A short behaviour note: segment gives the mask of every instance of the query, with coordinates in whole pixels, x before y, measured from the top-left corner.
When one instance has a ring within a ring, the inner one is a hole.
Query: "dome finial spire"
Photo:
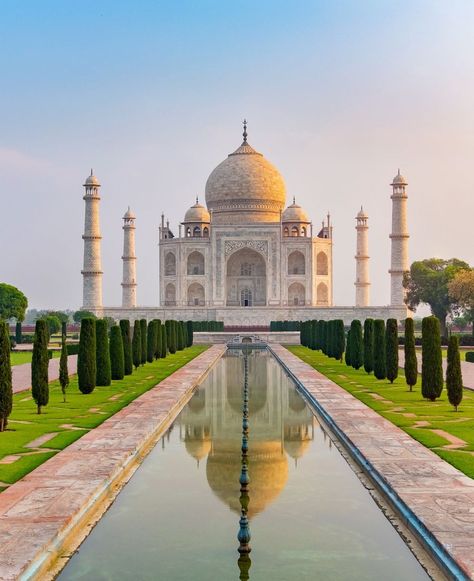
[[[293,204],[295,204],[296,203],[295,198],[295,196],[293,196]]]
[[[248,137],[247,130],[247,121],[244,117],[243,124],[244,129],[243,134],[243,143],[246,144],[247,142],[247,135]]]
[[[196,204],[200,203],[199,202],[199,198],[197,194],[196,196]]]

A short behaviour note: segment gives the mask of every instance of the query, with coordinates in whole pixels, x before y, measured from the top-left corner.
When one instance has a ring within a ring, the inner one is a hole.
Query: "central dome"
[[[284,180],[276,168],[260,153],[256,151],[247,143],[245,133],[244,141],[240,147],[232,153],[212,171],[207,181],[205,190],[206,202],[208,208],[212,213],[213,222],[227,224],[261,222],[278,222],[280,218],[280,211],[284,209],[286,198],[286,190]]]

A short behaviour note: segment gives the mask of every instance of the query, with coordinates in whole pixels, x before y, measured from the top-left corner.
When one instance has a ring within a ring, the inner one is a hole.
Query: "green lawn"
[[[30,390],[14,395],[13,411],[9,419],[8,430],[0,434],[0,459],[10,455],[20,455],[14,462],[0,465],[0,482],[10,484],[19,479],[60,450],[64,448],[117,412],[129,403],[207,349],[207,346],[197,345],[141,367],[131,375],[120,381],[113,381],[110,387],[97,387],[92,394],[84,395],[78,391],[77,376],[72,377],[67,392],[67,402],[63,404],[59,381],[50,382],[50,400],[48,406],[44,407],[41,415],[36,414],[36,408]],[[32,449],[25,446],[42,435],[56,433],[58,434],[37,448]]]
[[[467,351],[474,351],[474,347],[472,348],[462,348],[458,351],[460,351],[460,357],[462,361],[465,361]],[[447,348],[442,347],[442,356],[443,358],[447,358]],[[421,347],[417,347],[417,352],[421,353]]]
[[[387,380],[378,380],[361,369],[357,371],[316,351],[300,346],[292,346],[289,350],[370,407],[470,477],[474,479],[474,391],[464,390],[463,400],[457,413],[448,402],[446,390],[443,391],[440,399],[433,402],[423,399],[420,392],[420,376],[413,392],[409,392],[402,369],[399,377],[392,386]],[[432,430],[442,430],[446,433],[462,440],[467,444],[454,450],[445,447],[451,443],[443,435],[437,434]],[[374,395],[383,397],[383,400],[375,399]],[[421,427],[418,422],[426,422]]]
[[[11,365],[13,366],[22,364],[27,363],[31,363],[32,357],[32,352],[20,351],[11,352]],[[53,358],[60,357],[60,351],[53,351],[52,353]]]

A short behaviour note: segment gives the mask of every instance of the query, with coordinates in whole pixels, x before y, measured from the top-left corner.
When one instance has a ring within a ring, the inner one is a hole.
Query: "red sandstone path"
[[[467,362],[465,361],[461,361],[461,368],[464,388],[471,390],[474,390],[474,363]],[[399,366],[402,367],[404,366],[404,352],[402,348],[399,352]],[[418,366],[418,370],[421,371],[421,353],[417,353]],[[443,358],[443,370],[445,374],[446,372],[447,362],[446,358]]]
[[[16,365],[12,367],[12,374],[13,392],[16,393],[27,390],[31,388],[31,363],[25,363],[20,365]],[[60,358],[54,358],[49,361],[49,381],[57,380],[59,377],[59,366]],[[74,375],[77,371],[77,355],[70,355],[68,358],[68,367],[69,375]]]

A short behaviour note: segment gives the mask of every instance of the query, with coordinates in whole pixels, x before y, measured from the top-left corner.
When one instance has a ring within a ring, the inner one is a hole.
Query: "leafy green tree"
[[[134,324],[132,344],[133,362],[136,370],[142,363],[142,350],[141,329],[141,325],[139,320],[135,320]]]
[[[162,324],[161,327],[161,358],[166,358],[168,352],[167,341],[167,335],[166,328],[164,324]]]
[[[416,347],[414,331],[414,322],[412,318],[409,317],[405,319],[405,332],[404,349],[405,361],[404,366],[405,380],[411,391],[413,390],[413,386],[417,383],[418,373],[418,363],[416,353]]]
[[[352,367],[358,370],[363,364],[363,345],[362,326],[360,320],[353,320],[351,324],[351,355],[350,355]]]
[[[379,380],[386,378],[386,367],[385,344],[385,321],[377,318],[374,322],[374,376]]]
[[[344,324],[343,320],[338,319],[334,321],[334,330],[335,336],[334,341],[334,357],[342,362],[345,349],[345,333]]]
[[[74,313],[73,318],[74,322],[79,323],[81,323],[84,318],[95,319],[96,317],[92,312],[85,310],[79,310]]]
[[[67,337],[67,322],[65,321],[61,321],[61,333],[62,337]]]
[[[449,340],[447,358],[446,385],[449,402],[454,406],[456,412],[463,397],[463,384],[461,367],[459,349],[459,342],[458,337],[452,335]]]
[[[456,300],[449,294],[449,284],[461,270],[470,270],[469,265],[465,262],[455,258],[447,260],[432,258],[412,263],[410,271],[404,276],[404,285],[407,291],[406,303],[414,312],[420,303],[425,303],[430,306],[432,314],[439,319],[443,336],[446,336],[446,318],[455,311],[458,305]]]
[[[132,348],[131,337],[130,320],[121,320],[120,325],[124,355],[124,375],[131,375],[133,371],[133,365]]]
[[[433,316],[423,318],[422,325],[422,393],[424,398],[434,401],[440,397],[443,387],[442,354],[441,347],[440,326],[439,319]]]
[[[396,319],[388,318],[386,325],[386,371],[387,379],[392,383],[398,376],[398,366],[399,361],[398,354],[398,323]]]
[[[111,366],[109,345],[108,336],[108,325],[106,319],[96,319],[96,386],[107,386],[111,384]]]
[[[187,324],[187,347],[191,347],[193,344],[193,322],[191,321],[187,321],[186,326]]]
[[[41,415],[41,408],[47,405],[49,400],[49,389],[48,374],[49,368],[48,345],[48,331],[46,321],[42,320],[37,320],[35,330],[35,338],[33,346],[32,362],[31,366],[32,380],[32,395],[37,407],[37,413]]]
[[[367,318],[364,322],[364,368],[367,373],[371,373],[374,368],[374,320],[371,318]]]
[[[79,345],[77,368],[79,390],[84,394],[92,393],[95,388],[96,384],[97,363],[96,362],[96,327],[94,318],[83,318],[81,322]]]
[[[156,345],[156,326],[154,320],[148,322],[147,329],[147,360],[150,364],[154,361],[154,357]]]
[[[351,339],[351,329],[349,329],[347,333],[346,346],[344,360],[346,365],[348,366],[352,366],[351,359],[352,340]]]
[[[114,325],[110,330],[110,341],[109,345],[110,349],[111,379],[115,380],[119,380],[123,379],[125,367],[124,356],[124,351],[121,328],[117,325]]]
[[[68,354],[66,342],[66,336],[64,333],[62,336],[62,343],[60,359],[59,374],[59,382],[61,386],[61,390],[63,395],[63,403],[67,402],[66,401],[66,390],[69,384],[68,361]]]
[[[466,320],[468,320],[472,325],[472,333],[474,337],[474,269],[458,271],[448,284],[448,292],[451,299],[457,303],[457,310],[464,314]]]
[[[12,378],[10,354],[10,346],[9,329],[7,323],[3,321],[0,321],[0,432],[4,431],[7,426],[9,416],[12,410]]]
[[[51,314],[48,314],[41,318],[46,322],[48,329],[48,336],[51,337],[51,335],[56,334],[61,330],[61,322],[59,318],[55,315]]]
[[[145,364],[147,360],[147,323],[146,319],[141,319],[140,322],[140,326],[141,348],[141,364]]]
[[[26,310],[28,305],[28,301],[25,295],[17,288],[11,285],[4,283],[0,283],[0,318],[8,321],[9,319],[13,318],[20,322],[24,320]]]

